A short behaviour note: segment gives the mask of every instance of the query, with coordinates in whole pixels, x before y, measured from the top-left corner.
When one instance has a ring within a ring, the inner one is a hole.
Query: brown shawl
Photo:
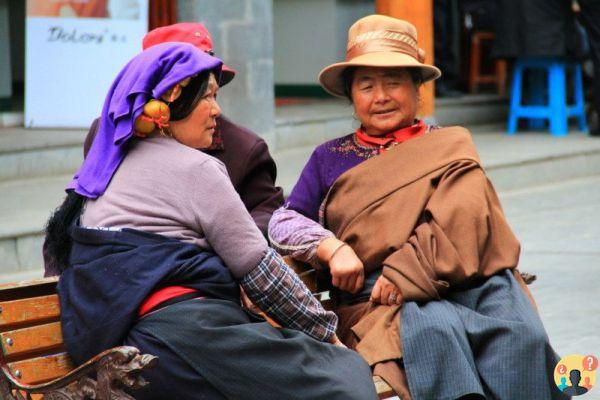
[[[520,246],[507,223],[494,189],[484,172],[468,130],[458,127],[438,129],[406,142],[345,172],[333,185],[326,200],[325,217],[326,227],[334,232],[339,239],[349,244],[363,262],[367,272],[383,267],[383,274],[400,289],[405,301],[426,301],[439,299],[449,287],[468,284],[471,280],[490,276],[506,268],[515,269],[519,258]],[[399,307],[370,305],[352,331],[358,341],[356,348],[371,365],[388,360],[401,358]]]

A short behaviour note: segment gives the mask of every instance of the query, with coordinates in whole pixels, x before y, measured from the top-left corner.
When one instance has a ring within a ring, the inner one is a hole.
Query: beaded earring
[[[155,99],[151,99],[144,105],[143,112],[136,120],[134,124],[134,135],[141,138],[145,138],[158,127],[163,136],[170,136],[165,133],[165,128],[169,127],[170,113],[169,104],[178,99],[182,93],[182,89],[189,84],[191,77],[183,80],[170,89],[161,96],[162,101]]]

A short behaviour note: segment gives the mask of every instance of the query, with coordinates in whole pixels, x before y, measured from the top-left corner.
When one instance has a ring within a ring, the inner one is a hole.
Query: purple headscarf
[[[127,144],[133,133],[135,120],[142,113],[145,103],[153,98],[159,99],[165,92],[181,81],[193,75],[211,70],[219,77],[222,61],[205,53],[190,44],[173,42],[156,45],[135,56],[121,71],[113,82],[105,101],[100,119],[99,129],[87,156],[67,189],[74,189],[78,194],[90,198],[96,198],[104,193],[111,179],[127,152]]]

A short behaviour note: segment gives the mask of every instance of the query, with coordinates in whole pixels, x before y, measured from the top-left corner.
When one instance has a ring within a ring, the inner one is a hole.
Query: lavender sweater
[[[87,200],[80,224],[89,227],[131,228],[154,233],[197,245],[202,249],[216,252],[224,261],[236,278],[240,278],[256,266],[266,254],[268,247],[267,242],[246,210],[239,196],[233,187],[223,164],[213,157],[181,144],[173,139],[155,135],[143,140],[137,140],[115,173],[105,193],[96,200]]]

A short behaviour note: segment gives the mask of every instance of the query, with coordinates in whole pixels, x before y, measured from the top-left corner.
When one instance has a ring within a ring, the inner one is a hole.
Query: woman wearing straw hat
[[[538,399],[559,396],[551,377],[557,357],[551,348],[529,292],[517,270],[520,246],[507,223],[494,190],[484,172],[468,131],[462,127],[436,128],[416,119],[420,85],[442,75],[436,67],[424,64],[424,53],[417,45],[417,31],[409,22],[375,14],[358,20],[349,30],[346,61],[328,66],[319,75],[320,84],[333,95],[350,99],[360,126],[355,132],[316,147],[284,207],[275,212],[268,229],[272,245],[280,251],[330,274],[340,322],[338,333],[343,342],[360,353],[370,363],[374,374],[382,376],[404,399],[454,399],[459,398]]]
[[[285,399],[324,398],[364,400],[377,398],[369,367],[359,355],[341,346],[335,332],[338,317],[324,309],[266,241],[234,189],[222,162],[196,149],[211,145],[220,108],[216,100],[222,62],[187,43],[163,43],[149,48],[132,59],[120,72],[106,97],[97,134],[88,155],[67,190],[67,198],[47,224],[47,254],[62,271],[58,285],[64,343],[74,362],[80,363],[111,347],[131,344],[144,353],[158,356],[158,365],[143,373],[150,385],[134,393],[137,399]],[[250,299],[283,327],[278,330],[240,307],[240,285]]]

